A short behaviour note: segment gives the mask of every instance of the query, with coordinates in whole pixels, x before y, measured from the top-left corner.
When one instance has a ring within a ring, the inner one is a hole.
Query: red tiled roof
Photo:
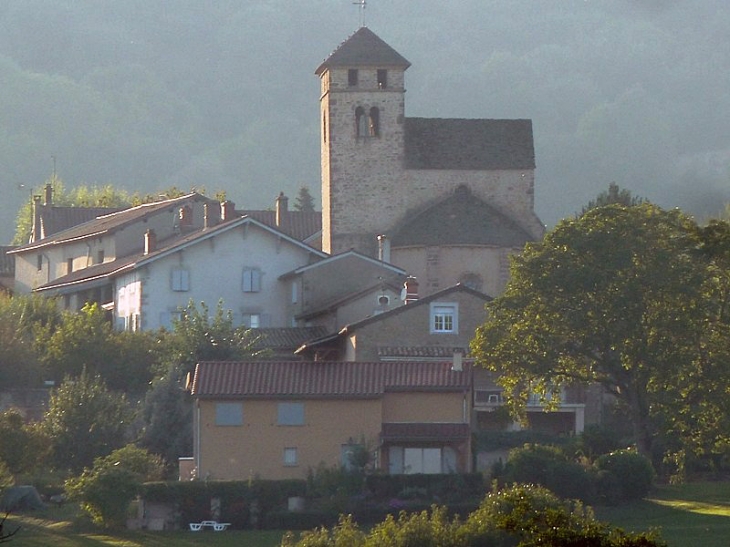
[[[469,387],[470,369],[452,371],[450,363],[420,362],[396,363],[368,362],[261,362],[205,362],[197,364],[191,392],[194,396],[206,398],[256,398],[289,397],[308,398],[354,397],[376,398],[381,396],[387,391],[433,390],[444,391],[460,391]]]
[[[282,216],[282,221],[278,226],[276,222],[276,212],[265,210],[241,210],[236,212],[239,214],[249,216],[294,238],[303,241],[308,239],[321,231],[322,227],[322,217],[321,212],[316,211],[308,212],[306,211],[286,210]]]
[[[468,439],[470,432],[470,427],[468,423],[382,423],[381,439],[385,441],[431,441],[458,440]]]

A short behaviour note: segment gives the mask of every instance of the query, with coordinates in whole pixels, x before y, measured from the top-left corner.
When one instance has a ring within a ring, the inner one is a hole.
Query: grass
[[[670,547],[727,547],[730,543],[730,486],[730,482],[704,482],[682,485],[656,487],[648,499],[615,508],[597,508],[596,513],[598,518],[630,531],[638,532],[656,528]]]
[[[6,532],[21,528],[8,544],[26,547],[93,547],[183,547],[203,545],[217,547],[239,547],[243,545],[250,547],[275,547],[279,545],[283,534],[281,531],[241,531],[229,530],[218,533],[210,531],[195,533],[184,531],[151,532],[147,531],[119,531],[107,532],[79,522],[73,503],[62,507],[50,507],[46,510],[20,515],[9,515],[4,528]]]
[[[598,518],[625,529],[638,532],[656,528],[670,547],[727,547],[730,541],[730,482],[705,482],[683,485],[657,487],[646,500],[614,508],[597,508],[596,513]],[[210,532],[192,533],[188,531],[166,532],[131,531],[103,532],[79,521],[73,503],[59,508],[51,507],[42,511],[21,515],[10,515],[4,531],[22,527],[11,543],[29,547],[44,547],[50,545],[61,547],[183,547],[199,545],[222,547],[245,545],[249,547],[277,547],[282,537],[282,531],[240,531],[230,530],[220,533]]]

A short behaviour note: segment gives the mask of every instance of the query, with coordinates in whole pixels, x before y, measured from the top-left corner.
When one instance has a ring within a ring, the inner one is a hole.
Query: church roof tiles
[[[405,159],[406,167],[412,169],[491,170],[535,169],[535,159],[531,120],[525,119],[508,120],[502,119],[450,119],[428,118],[405,118]]]
[[[338,47],[315,71],[318,76],[327,69],[334,67],[347,67],[368,66],[408,68],[411,64],[390,46],[369,29],[365,27],[361,27]]]

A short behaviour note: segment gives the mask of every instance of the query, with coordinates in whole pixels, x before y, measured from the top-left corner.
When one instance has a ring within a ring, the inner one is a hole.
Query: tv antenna
[[[365,26],[365,12],[367,1],[365,0],[358,0],[353,2],[353,5],[355,5],[359,6],[360,16],[360,26],[363,27]]]

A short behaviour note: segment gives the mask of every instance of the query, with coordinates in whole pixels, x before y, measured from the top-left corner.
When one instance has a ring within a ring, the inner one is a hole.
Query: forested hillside
[[[130,191],[152,192],[171,186],[224,190],[241,207],[268,207],[281,189],[293,196],[299,186],[319,187],[318,81],[313,72],[321,60],[360,25],[359,9],[349,0],[236,0],[124,0],[3,0],[0,4],[0,184],[4,197],[0,213],[0,243],[11,240],[17,207],[52,174],[54,160],[65,185],[113,183]],[[462,0],[458,2],[370,0],[365,11],[366,24],[413,63],[407,74],[407,112],[409,116],[450,117],[533,118],[537,161],[536,209],[547,224],[574,212],[612,180],[664,206],[679,206],[698,214],[717,213],[729,199],[730,133],[730,8],[725,0]]]

